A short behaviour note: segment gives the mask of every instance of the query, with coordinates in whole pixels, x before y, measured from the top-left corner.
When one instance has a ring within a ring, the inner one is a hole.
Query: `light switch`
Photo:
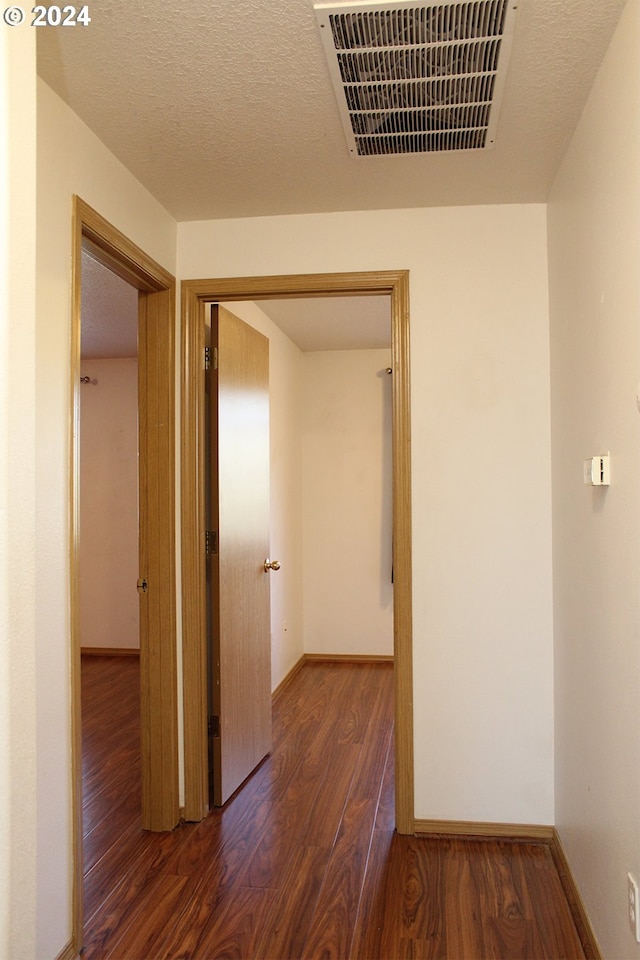
[[[589,485],[598,486],[608,486],[610,483],[610,456],[608,452],[606,455],[598,456],[590,458],[584,461],[584,483]]]

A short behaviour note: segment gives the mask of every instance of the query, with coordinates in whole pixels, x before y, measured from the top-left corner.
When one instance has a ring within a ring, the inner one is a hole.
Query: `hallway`
[[[83,658],[83,762],[85,793],[85,960],[159,960],[163,958],[270,958],[279,960],[324,957],[378,960],[397,958],[577,958],[584,957],[549,849],[545,844],[429,839],[396,836],[393,829],[393,665],[307,662],[274,702],[274,746],[271,754],[226,806],[198,824],[188,824],[169,834],[146,834],[139,827],[139,758],[137,751],[138,660],[134,658]]]

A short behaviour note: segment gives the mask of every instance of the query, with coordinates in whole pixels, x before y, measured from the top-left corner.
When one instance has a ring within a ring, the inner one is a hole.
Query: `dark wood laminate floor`
[[[584,956],[547,844],[396,837],[393,828],[393,712],[392,665],[307,662],[274,706],[274,747],[272,753],[229,803],[199,824],[187,824],[168,834],[147,834],[140,829],[140,778],[137,659],[89,657],[83,659],[83,754],[85,866],[85,960],[160,960],[164,958],[301,960],[307,958],[378,960],[437,958],[448,960],[580,958]]]

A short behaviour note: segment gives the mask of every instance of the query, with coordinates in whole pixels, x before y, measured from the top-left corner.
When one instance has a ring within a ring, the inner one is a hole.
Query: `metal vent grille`
[[[479,0],[453,3],[375,2],[315,6],[315,10],[350,153],[358,157],[487,149],[493,147],[517,4],[511,0]]]

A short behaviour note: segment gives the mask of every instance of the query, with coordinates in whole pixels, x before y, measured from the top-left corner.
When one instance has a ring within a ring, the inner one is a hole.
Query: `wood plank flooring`
[[[85,960],[218,960],[310,960],[315,957],[342,960],[453,960],[567,958],[585,957],[547,844],[414,838],[395,836],[393,802],[393,665],[307,662],[274,704],[274,751],[224,807],[197,824],[187,824],[168,834],[148,834],[140,829],[139,664],[134,658],[83,657],[83,754],[85,865]]]

